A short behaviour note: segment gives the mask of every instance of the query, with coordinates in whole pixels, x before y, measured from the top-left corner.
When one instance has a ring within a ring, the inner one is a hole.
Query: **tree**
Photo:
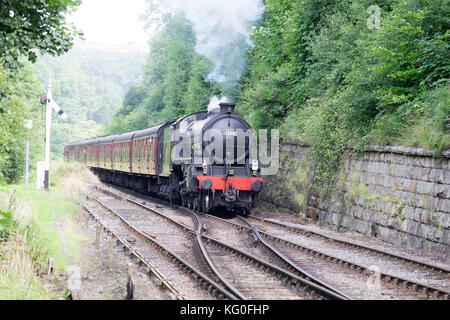
[[[59,55],[66,52],[72,47],[72,43],[75,37],[81,37],[82,33],[76,30],[74,26],[66,23],[65,13],[70,13],[81,4],[81,0],[2,0],[0,8],[0,58],[4,60],[5,67],[9,68],[13,68],[17,67],[19,58],[22,55],[26,56],[31,62],[35,62],[37,58],[36,50],[40,52],[55,55]]]
[[[38,102],[40,89],[38,81],[34,77],[32,70],[26,63],[23,67],[18,69],[13,75],[10,71],[4,70],[0,65],[0,90],[1,94],[0,103],[0,181],[15,182],[22,176],[24,167],[24,151],[26,136],[29,138],[32,146],[31,151],[31,158],[33,164],[37,155],[43,152],[42,142],[43,136],[42,106]],[[24,125],[24,119],[29,119],[33,120],[33,130],[25,130]]]
[[[143,80],[141,84],[129,88],[122,103],[122,107],[117,111],[114,118],[105,128],[105,133],[116,133],[158,124],[197,111],[206,110],[211,96],[223,93],[222,88],[219,88],[218,84],[209,82],[205,78],[212,68],[212,63],[195,51],[196,38],[191,25],[180,13],[169,17],[158,35],[151,40],[149,56],[144,71]]]

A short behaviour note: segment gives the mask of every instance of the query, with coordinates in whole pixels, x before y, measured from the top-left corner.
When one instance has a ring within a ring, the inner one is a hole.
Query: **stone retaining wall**
[[[277,176],[267,177],[261,199],[277,206],[286,208],[298,213],[303,213],[321,223],[335,226],[339,229],[354,231],[375,236],[383,240],[405,248],[444,252],[449,254],[450,204],[450,153],[448,149],[442,156],[434,158],[431,152],[425,149],[400,147],[370,148],[360,159],[348,158],[343,165],[332,193],[326,201],[310,192],[311,176],[307,158],[308,146],[286,144],[280,146],[281,168]]]

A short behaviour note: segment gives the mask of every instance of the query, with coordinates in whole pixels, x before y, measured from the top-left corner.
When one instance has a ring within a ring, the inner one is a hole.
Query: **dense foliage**
[[[47,90],[50,73],[52,74],[52,91],[55,100],[68,116],[67,120],[63,120],[53,113],[51,151],[55,157],[62,157],[64,146],[70,142],[100,135],[102,124],[111,119],[119,107],[127,89],[140,79],[145,58],[145,53],[137,52],[126,52],[108,51],[107,47],[99,48],[86,46],[82,47],[75,45],[71,51],[60,57],[42,56],[34,66],[35,72],[45,90],[43,92]]]
[[[77,0],[51,0],[47,1],[37,0],[26,1],[10,0],[2,0],[0,8],[0,182],[15,182],[21,177],[24,171],[24,152],[27,135],[31,145],[31,162],[34,163],[38,155],[42,155],[43,127],[42,118],[42,106],[38,103],[41,90],[39,83],[35,78],[31,68],[21,57],[25,57],[32,62],[36,61],[38,52],[55,55],[63,53],[71,49],[72,41],[81,34],[72,26],[67,25],[65,15],[77,7],[81,1]],[[25,119],[33,120],[34,126],[32,131],[25,129]]]
[[[143,78],[140,84],[130,87],[126,94],[121,107],[113,119],[106,128],[105,132],[119,132],[127,130],[136,129],[164,122],[168,120],[180,117],[188,113],[204,110],[207,106],[211,96],[220,93],[220,89],[217,84],[212,84],[205,80],[205,76],[212,66],[209,61],[195,52],[195,36],[188,21],[178,15],[170,18],[161,32],[151,40],[149,57],[145,66]]]
[[[28,65],[13,73],[0,66],[0,181],[14,182],[24,173],[25,143],[27,135],[31,142],[31,159],[35,160],[38,155],[42,154],[43,146],[43,125],[42,108],[39,102],[39,97],[40,87],[38,82],[34,77],[32,70]],[[33,120],[33,130],[30,131],[25,128],[25,119]]]
[[[255,46],[249,53],[249,63],[241,86],[240,109],[255,127],[281,127],[285,138],[292,140],[302,140],[311,144],[311,158],[316,168],[316,180],[321,183],[331,181],[343,153],[360,149],[369,144],[403,144],[430,148],[438,151],[450,147],[449,117],[450,111],[448,80],[450,76],[449,26],[450,2],[437,0],[424,1],[420,0],[377,1],[381,13],[380,28],[368,28],[368,21],[373,13],[367,10],[374,1],[267,0],[264,20],[254,33]]]
[[[35,62],[37,58],[36,50],[42,53],[54,55],[66,52],[71,48],[73,39],[81,35],[74,27],[66,23],[65,13],[70,12],[80,4],[82,0],[2,0],[0,8],[0,58],[3,58],[6,67],[16,67],[20,56],[25,55],[30,61]]]

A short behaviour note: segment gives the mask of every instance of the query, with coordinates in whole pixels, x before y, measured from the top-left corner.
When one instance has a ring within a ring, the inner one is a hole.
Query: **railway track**
[[[210,275],[227,290],[237,298],[242,299],[284,299],[344,299],[348,298],[330,289],[324,287],[300,277],[274,265],[264,261],[243,251],[203,234],[203,228],[202,217],[197,213],[184,208],[172,209],[162,206],[155,205],[151,207],[135,200],[123,198],[129,203],[140,209],[146,210],[156,217],[164,219],[168,225],[175,226],[184,232],[195,235],[198,246],[201,250],[204,259],[196,259],[206,261],[210,271]],[[173,216],[180,218],[186,223],[175,220]],[[186,211],[191,215],[191,219],[187,220]],[[172,217],[166,213],[171,211]],[[141,232],[148,235],[147,230]]]
[[[179,294],[175,295],[180,299],[200,300],[217,299],[236,299],[219,285],[203,273],[148,234],[135,229],[129,221],[113,210],[106,209],[99,202],[97,206],[84,203],[81,205],[94,219],[98,221],[107,232],[117,235],[122,238],[127,248],[137,258],[139,262],[145,266],[152,261],[154,265],[157,265],[160,274],[165,274],[162,284],[167,283]]]
[[[325,234],[306,229],[299,225],[295,226],[271,220],[253,216],[249,216],[248,218],[257,222],[262,227],[272,226],[276,229],[289,231],[294,233],[303,235],[309,237],[313,237],[320,238],[327,241],[329,243],[337,244],[348,249],[355,249],[358,251],[368,253],[374,256],[382,258],[387,258],[393,261],[399,261],[415,267],[423,269],[436,274],[442,279],[450,278],[450,268],[440,265],[423,261],[385,250],[364,245],[353,241],[341,239],[325,235]]]
[[[312,237],[313,232],[294,226],[285,225],[269,220],[267,224],[263,219],[250,216],[247,220],[242,218],[229,220],[225,220],[214,216],[205,215],[201,218],[206,219],[204,227],[208,234],[214,233],[214,229],[218,229],[210,221],[217,221],[224,225],[232,226],[242,236],[229,236],[222,227],[219,233],[215,233],[216,240],[222,240],[221,244],[230,243],[229,239],[239,239],[232,243],[234,247],[245,247],[246,253],[252,252],[251,258],[261,257],[261,252],[266,257],[270,264],[304,279],[315,281],[317,285],[328,285],[319,279],[327,278],[327,274],[342,272],[343,276],[341,283],[337,282],[335,286],[343,290],[332,288],[331,291],[338,292],[342,297],[351,298],[341,293],[343,291],[351,293],[353,288],[348,288],[347,284],[353,281],[356,292],[355,298],[383,299],[387,298],[428,299],[449,299],[449,292],[446,288],[430,285],[405,276],[401,276],[371,268],[372,263],[368,265],[355,262],[350,259],[343,259],[341,254],[334,255],[322,250],[316,250],[289,239],[290,233]],[[409,265],[409,268],[416,268],[418,264],[422,263],[422,268],[431,272],[440,279],[448,277],[448,270],[437,265],[429,264],[403,256],[365,246],[358,247],[358,244],[348,241],[330,238],[321,234],[317,235],[324,240],[332,242],[342,250],[348,250],[354,248],[367,254],[376,253],[375,260],[382,258]],[[145,200],[138,196],[132,201],[136,205],[143,205],[149,210],[163,210],[173,223],[180,221],[192,228],[195,224],[195,213],[181,206],[178,210],[166,209],[164,205]],[[378,294],[368,296],[363,292],[358,292],[358,287],[365,287],[371,279],[375,281],[379,280],[382,290],[378,287]],[[312,272],[299,267],[300,266],[321,266],[322,271],[317,278]],[[260,248],[252,250],[251,244],[242,246],[244,234],[252,235],[253,241],[246,241],[256,245]],[[275,229],[279,231],[277,236],[272,233]],[[269,225],[271,233],[265,232]],[[284,237],[279,233],[287,233]],[[207,239],[207,235],[202,236]]]
[[[137,250],[131,246],[125,238],[117,232],[111,229],[101,217],[93,212],[93,210],[84,202],[80,202],[80,205],[83,209],[86,214],[100,225],[107,234],[115,239],[117,243],[122,245],[125,249],[129,251],[130,255],[136,259],[142,267],[143,266],[158,285],[166,290],[171,298],[179,300],[184,300],[184,298],[168,279],[150,262]]]
[[[390,298],[394,299],[399,297],[410,299],[418,298],[435,299],[449,299],[449,291],[438,287],[429,285],[418,281],[385,272],[359,264],[332,254],[328,253],[328,250],[312,249],[297,242],[290,241],[283,238],[275,236],[261,230],[246,219],[242,217],[237,218],[232,221],[223,219],[213,216],[208,216],[209,219],[223,224],[232,226],[245,232],[253,234],[258,244],[272,255],[274,244],[279,252],[275,252],[276,256],[282,255],[288,258],[281,261],[288,270],[298,273],[299,272],[314,277],[311,273],[319,274],[321,278],[327,278],[343,291],[349,290],[355,293],[353,297],[362,299],[366,298],[377,299]],[[378,277],[381,286],[374,292],[369,292],[362,290],[370,280],[378,280],[373,277]],[[336,278],[329,275],[336,273],[337,268],[346,276],[342,278]],[[299,267],[300,265],[305,267],[312,266],[311,271],[307,271]]]

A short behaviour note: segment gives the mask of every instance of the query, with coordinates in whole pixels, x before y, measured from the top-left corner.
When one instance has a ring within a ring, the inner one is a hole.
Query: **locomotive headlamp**
[[[235,171],[234,173],[234,169],[230,169],[229,171],[229,175],[234,175]]]
[[[257,180],[255,180],[251,182],[251,187],[252,191],[256,192],[260,192],[262,188],[262,184],[261,181]]]
[[[252,160],[252,169],[253,171],[257,171],[259,167],[259,163],[258,160]]]
[[[206,178],[201,181],[201,186],[202,190],[210,190],[212,186],[212,181],[208,178]]]
[[[202,168],[203,168],[203,172],[206,176],[207,172],[207,162],[205,158],[203,161]]]

